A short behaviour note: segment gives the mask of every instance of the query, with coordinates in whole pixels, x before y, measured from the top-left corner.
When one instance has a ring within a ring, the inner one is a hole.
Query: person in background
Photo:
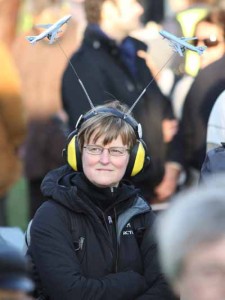
[[[207,147],[206,146],[207,150],[208,151],[219,146],[223,143],[225,142],[225,93],[225,89],[217,98],[210,114],[208,123],[207,128],[207,137],[206,141]]]
[[[198,40],[196,41],[199,46],[204,44],[208,46],[207,51],[209,55],[204,57],[204,53],[202,56],[202,63],[207,66],[200,70],[193,83],[185,99],[180,129],[181,130],[184,144],[184,150],[185,160],[190,179],[189,182],[198,182],[199,174],[206,152],[206,136],[208,119],[214,103],[225,87],[225,75],[223,71],[225,67],[225,10],[220,8],[214,8],[204,20],[204,22],[199,23],[196,33]]]
[[[30,300],[34,299],[28,294],[34,290],[34,284],[31,279],[29,275],[29,271],[28,262],[24,256],[24,255],[14,248],[6,243],[5,241],[0,238],[0,300]]]
[[[7,195],[12,186],[13,186],[22,175],[22,161],[20,155],[20,148],[25,139],[27,131],[27,126],[21,94],[20,82],[18,73],[8,46],[7,47],[3,40],[0,40],[0,118],[0,190],[0,226],[7,226]]]
[[[159,33],[160,30],[165,30],[179,37],[184,37],[188,38],[194,36],[195,26],[201,19],[205,17],[212,5],[217,3],[217,0],[174,0],[172,1],[166,1],[167,4],[164,17],[160,22],[154,24],[152,21],[148,22],[145,26],[133,34],[149,45],[148,52],[146,53],[140,50],[140,56],[146,59],[148,65],[156,79],[159,86],[163,93],[169,96],[173,101],[175,87],[179,86],[177,93],[177,98],[185,98],[186,92],[190,86],[199,69],[199,55],[192,51],[186,50],[183,58],[174,52],[167,42],[164,41]],[[180,120],[180,116],[175,106],[175,116]],[[159,72],[163,65],[167,61],[166,66]]]
[[[207,180],[206,183],[194,188],[189,189],[185,194],[181,193],[174,198],[170,207],[159,215],[156,224],[155,230],[159,247],[160,259],[162,269],[171,286],[181,300],[218,300],[225,299],[225,288],[224,284],[225,264],[225,210],[224,187],[225,174]]]
[[[165,18],[165,19],[162,23],[163,28],[176,35],[180,37],[190,37],[194,36],[195,31],[197,23],[207,15],[209,11],[212,7],[217,5],[218,0],[173,0],[168,2],[173,12],[173,14]],[[195,77],[197,74],[200,66],[199,61],[199,55],[191,51],[187,50],[185,54],[185,60],[178,60],[180,64],[178,67],[179,69],[175,70],[179,75],[186,74]]]
[[[215,61],[219,59],[224,55],[225,47],[223,22],[224,16],[224,9],[220,8],[212,8],[211,10],[209,9],[205,17],[200,20],[196,25],[194,35],[197,39],[192,42],[195,46],[207,46],[207,48],[204,52],[203,55],[199,56],[199,65],[200,69],[203,69]],[[186,74],[183,78],[176,83],[174,90],[171,96],[174,112],[178,119],[182,119],[183,106],[187,95],[194,81],[195,77]]]
[[[28,133],[27,138],[24,144],[24,171],[27,182],[29,199],[29,218],[32,218],[35,212],[42,202],[43,198],[40,189],[41,182],[46,173],[53,168],[64,164],[61,154],[63,148],[66,141],[67,129],[67,117],[62,108],[60,92],[61,86],[61,77],[67,61],[58,44],[62,47],[68,56],[78,47],[85,21],[82,5],[82,1],[78,0],[65,1],[59,0],[38,1],[28,0],[25,4],[25,8],[29,9],[30,15],[32,22],[32,28],[18,35],[13,44],[13,53],[16,64],[18,68],[22,84],[22,95],[26,113],[28,120]],[[35,25],[54,23],[67,14],[72,14],[71,21],[62,28],[63,32],[55,43],[49,46],[49,41],[46,39],[39,42],[34,47],[28,43],[25,37],[28,35],[37,35],[43,30]]]
[[[16,35],[17,30],[18,26],[19,13],[21,6],[22,1],[20,0],[12,0],[10,1],[0,0],[0,29],[1,27],[0,36],[0,40],[4,42],[7,47],[11,50],[11,47]]]
[[[86,299],[101,300],[142,300],[146,299],[169,300],[173,298],[164,279],[158,264],[157,249],[152,233],[152,229],[155,218],[150,206],[140,195],[139,191],[124,180],[142,171],[148,161],[144,143],[141,138],[140,124],[128,113],[128,108],[116,100],[105,105],[95,107],[80,118],[75,131],[70,134],[64,154],[67,164],[60,168],[49,172],[42,184],[43,195],[48,198],[37,211],[32,222],[30,232],[31,241],[27,253],[31,258],[34,265],[34,275],[39,283],[38,294],[56,300]]]
[[[138,56],[138,50],[146,50],[146,45],[140,41],[129,36],[140,24],[140,18],[143,13],[143,8],[137,0],[86,0],[84,4],[88,24],[85,31],[81,47],[71,56],[71,61],[87,90],[90,97],[95,104],[101,104],[111,98],[118,99],[131,106],[152,79],[152,75],[149,70],[144,59]],[[182,163],[182,156],[178,141],[175,137],[177,130],[177,122],[174,117],[170,101],[162,94],[154,79],[150,87],[133,110],[134,116],[143,126],[143,134],[151,156],[151,164],[144,174],[136,177],[133,182],[142,189],[144,196],[151,201],[166,201],[176,190]],[[69,126],[73,129],[79,116],[87,110],[89,106],[87,97],[81,88],[69,63],[63,75],[62,90],[63,106],[69,117]]]

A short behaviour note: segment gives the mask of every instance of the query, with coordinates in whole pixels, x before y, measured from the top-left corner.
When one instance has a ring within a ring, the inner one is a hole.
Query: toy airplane
[[[164,30],[159,31],[159,32],[162,37],[167,39],[170,43],[170,45],[174,50],[174,51],[179,53],[180,56],[184,56],[184,53],[186,49],[196,52],[200,55],[202,55],[204,51],[208,47],[204,46],[195,46],[187,42],[198,38],[194,37],[190,38],[181,37],[179,38],[172,34]]]
[[[71,15],[67,15],[59,20],[55,23],[53,24],[46,24],[38,25],[36,26],[47,29],[40,34],[35,36],[27,36],[26,39],[32,44],[34,44],[39,41],[45,38],[46,36],[49,40],[49,44],[51,44],[56,40],[57,36],[58,33],[61,32],[60,28],[66,23],[68,22],[71,17]]]

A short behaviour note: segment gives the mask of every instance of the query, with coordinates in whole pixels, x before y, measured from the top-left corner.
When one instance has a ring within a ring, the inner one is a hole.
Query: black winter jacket
[[[86,88],[90,97],[95,105],[101,105],[108,100],[117,99],[126,104],[130,107],[153,78],[144,60],[136,55],[139,50],[147,50],[146,44],[136,39],[129,37],[127,39],[133,46],[135,53],[135,57],[136,77],[130,70],[121,58],[120,49],[116,42],[102,35],[92,26],[88,26],[85,32],[83,42],[80,48],[71,58],[71,63],[75,68]],[[174,161],[182,164],[182,156],[179,141],[177,137],[170,143],[164,144],[162,130],[162,121],[166,118],[170,119],[174,118],[171,104],[169,99],[162,94],[154,80],[147,91],[133,111],[134,117],[142,124],[143,132],[143,138],[147,146],[151,159],[151,165],[147,172],[137,177],[134,183],[149,195],[160,182],[162,180],[164,172],[164,163],[167,161]],[[88,100],[80,86],[70,65],[68,65],[63,75],[62,88],[62,98],[64,108],[68,115],[71,129],[75,129],[75,125],[80,115],[88,111],[90,107]]]
[[[158,265],[156,245],[153,238],[152,227],[154,216],[149,206],[143,199],[138,197],[137,191],[133,187],[122,184],[112,191],[108,189],[100,189],[94,186],[80,173],[75,173],[68,167],[63,167],[49,173],[43,181],[42,190],[45,196],[50,199],[40,207],[35,216],[31,228],[31,244],[29,250],[43,289],[50,299],[59,300],[87,300],[91,299],[100,300],[128,300],[137,299],[167,300],[172,298]],[[76,236],[77,240],[73,240],[68,214],[76,219],[77,228]],[[141,240],[137,237],[142,233]]]
[[[184,150],[185,160],[187,167],[192,167],[200,171],[206,154],[206,138],[208,121],[212,108],[217,98],[225,89],[225,54],[222,58],[214,62],[199,72],[194,81],[186,97],[183,109],[183,116],[180,129],[184,144],[183,148]]]

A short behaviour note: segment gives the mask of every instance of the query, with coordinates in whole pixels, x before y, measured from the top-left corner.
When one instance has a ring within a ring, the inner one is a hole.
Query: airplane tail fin
[[[203,53],[207,48],[206,46],[199,46],[198,48],[197,46],[198,52],[201,56]]]
[[[35,36],[26,36],[26,39],[32,44],[36,43],[34,42]]]

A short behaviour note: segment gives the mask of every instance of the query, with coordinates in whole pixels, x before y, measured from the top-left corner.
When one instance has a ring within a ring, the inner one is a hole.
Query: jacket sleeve
[[[143,238],[143,240],[140,247],[142,254],[144,265],[144,274],[148,287],[146,292],[140,296],[135,299],[138,300],[174,300],[176,299],[169,287],[160,269],[158,257],[157,245],[154,236],[153,229],[152,225],[146,229]],[[151,212],[145,216],[147,219],[151,220]],[[147,220],[148,224],[150,222]]]
[[[36,214],[33,221],[31,229],[31,242],[30,249],[31,255],[41,281],[42,285],[51,299],[58,300],[62,300],[81,299],[86,300],[93,299],[98,300],[102,299],[106,300],[129,300],[134,299],[146,289],[146,282],[144,277],[135,272],[124,272],[107,275],[101,278],[88,278],[83,276],[81,272],[80,264],[74,250],[74,246],[72,242],[72,237],[69,231],[68,222],[60,210],[60,208],[47,200],[41,207]]]

